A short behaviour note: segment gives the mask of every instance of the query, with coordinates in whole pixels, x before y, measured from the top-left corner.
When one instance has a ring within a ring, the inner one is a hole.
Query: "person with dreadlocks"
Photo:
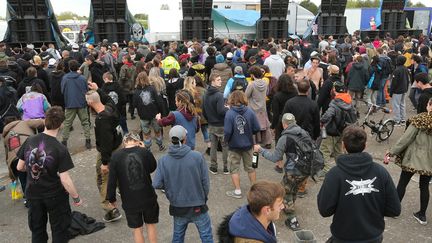
[[[160,113],[156,115],[156,120],[160,126],[176,125],[180,125],[187,130],[186,143],[193,151],[195,147],[195,135],[199,130],[199,122],[195,106],[191,102],[189,93],[184,90],[179,90],[176,94],[175,98],[175,102],[177,110],[169,113],[168,116],[162,118]]]

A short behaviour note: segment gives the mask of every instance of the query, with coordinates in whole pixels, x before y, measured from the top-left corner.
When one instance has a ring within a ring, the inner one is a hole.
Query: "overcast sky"
[[[88,16],[90,7],[90,0],[74,0],[70,1],[60,0],[51,0],[55,13],[58,14],[62,12],[69,11],[76,13],[82,16]],[[132,14],[141,13],[147,13],[162,3],[171,2],[176,2],[179,0],[127,0],[129,8]],[[0,16],[6,16],[6,0],[0,0]],[[432,0],[412,0],[413,3],[421,2],[428,6],[428,7],[432,7]],[[318,5],[321,3],[321,0],[310,0]],[[298,2],[301,0],[295,0]]]

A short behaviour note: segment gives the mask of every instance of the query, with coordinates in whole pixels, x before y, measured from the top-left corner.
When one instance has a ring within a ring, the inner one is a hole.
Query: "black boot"
[[[85,145],[86,149],[90,150],[92,148],[91,144],[91,140],[90,139],[86,139],[85,141]]]

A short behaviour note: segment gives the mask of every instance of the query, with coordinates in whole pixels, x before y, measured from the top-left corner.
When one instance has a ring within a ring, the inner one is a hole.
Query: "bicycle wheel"
[[[384,141],[388,139],[393,132],[394,128],[394,121],[392,120],[386,120],[380,127],[378,130],[377,134],[380,141]]]

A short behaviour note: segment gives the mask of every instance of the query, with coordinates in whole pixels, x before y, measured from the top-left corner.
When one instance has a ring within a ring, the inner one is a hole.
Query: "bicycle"
[[[361,125],[365,130],[365,126],[369,127],[371,129],[371,133],[372,135],[376,134],[376,138],[377,142],[381,142],[386,141],[390,137],[394,130],[395,121],[392,119],[388,119],[384,120],[385,114],[389,114],[390,113],[390,109],[380,106],[371,103],[365,102],[369,107],[368,112],[367,112],[362,125]],[[375,110],[382,110],[384,114],[378,123],[374,121],[369,119],[370,114]]]

